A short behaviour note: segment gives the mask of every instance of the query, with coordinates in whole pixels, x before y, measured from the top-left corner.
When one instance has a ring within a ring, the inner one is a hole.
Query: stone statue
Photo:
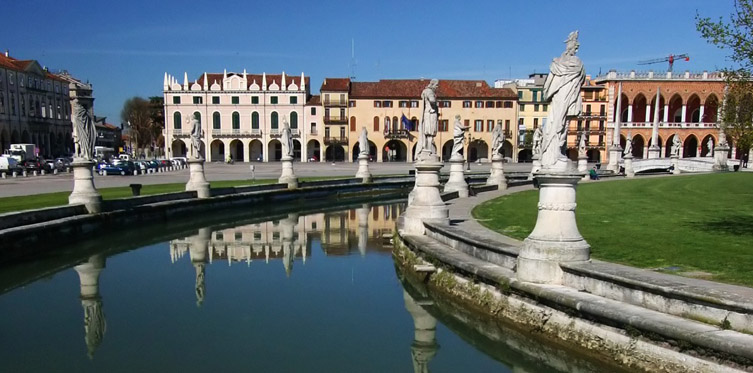
[[[423,91],[421,95],[424,107],[422,119],[419,128],[419,137],[416,152],[416,156],[422,153],[430,156],[436,154],[436,148],[433,140],[436,135],[438,128],[438,107],[436,95],[436,90],[438,87],[438,80],[433,78]]]
[[[582,158],[587,157],[586,142],[586,136],[587,136],[585,132],[582,132],[580,136],[578,147],[578,152],[579,158]]]
[[[462,155],[460,153],[462,150],[465,137],[465,132],[471,127],[462,125],[460,115],[456,115],[455,118],[453,134],[453,146],[451,154],[451,158],[462,159]]]
[[[551,168],[564,169],[568,163],[567,157],[563,153],[567,132],[568,122],[567,118],[579,115],[582,107],[580,90],[585,80],[585,71],[582,61],[575,55],[579,48],[578,37],[578,30],[570,33],[566,42],[566,50],[559,58],[555,58],[550,66],[550,73],[544,82],[543,95],[545,100],[551,100],[546,126],[542,141],[541,149],[542,153],[541,157],[542,169]]]
[[[282,148],[282,152],[281,156],[284,158],[293,158],[293,142],[290,128],[289,127],[288,121],[286,116],[283,116],[283,124],[281,140]]]
[[[713,143],[713,138],[709,138],[708,142],[707,143],[707,148],[708,152],[706,156],[711,157],[713,153],[714,144]]]
[[[495,127],[492,133],[492,156],[501,155],[501,150],[503,146],[505,139],[501,124],[500,120]]]
[[[630,135],[627,136],[625,146],[623,153],[623,156],[632,156],[632,152],[633,148],[632,143],[632,139]]]
[[[537,127],[534,131],[533,135],[532,146],[532,153],[535,155],[541,155],[541,148],[542,140],[543,136],[541,127]]]
[[[74,157],[80,159],[90,161],[94,159],[94,148],[97,135],[95,127],[89,113],[89,107],[90,103],[76,97],[73,101],[73,113],[72,117],[73,125],[73,135],[75,152]]]
[[[724,130],[720,129],[719,135],[718,146],[721,147],[728,147],[728,144],[726,138],[726,132],[725,134]]]
[[[101,299],[97,297],[93,299],[86,299],[81,302],[84,309],[84,318],[85,340],[87,347],[87,352],[90,359],[92,359],[95,351],[102,341],[106,330],[106,322]]]
[[[194,159],[201,159],[202,157],[200,152],[201,146],[201,140],[204,134],[203,133],[200,121],[195,113],[190,120],[191,128],[191,132],[190,134],[192,146],[191,151],[191,157]]]
[[[678,135],[673,136],[671,152],[673,156],[679,157],[682,146],[681,142]]]
[[[359,139],[359,157],[361,156],[368,157],[370,148],[367,135],[367,131],[366,127],[362,127],[362,130]]]

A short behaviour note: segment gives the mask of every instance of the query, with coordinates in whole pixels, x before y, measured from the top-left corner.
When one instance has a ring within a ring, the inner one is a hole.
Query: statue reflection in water
[[[437,320],[421,306],[431,305],[432,301],[428,298],[424,300],[415,300],[408,292],[404,290],[404,300],[406,308],[413,318],[415,331],[414,332],[414,340],[411,346],[411,354],[415,373],[425,373],[429,372],[429,363],[436,354],[440,346],[436,343],[436,328]]]
[[[89,358],[92,359],[95,351],[102,342],[106,329],[106,322],[101,298],[99,294],[99,276],[101,272],[105,267],[105,255],[95,255],[90,257],[88,261],[74,267],[79,277],[80,283],[80,296],[81,302],[84,312],[84,319],[85,341]]]

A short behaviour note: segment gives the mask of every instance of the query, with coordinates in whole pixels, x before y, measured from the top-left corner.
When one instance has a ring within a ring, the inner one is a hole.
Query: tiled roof
[[[409,79],[404,80],[381,80],[378,82],[351,82],[350,98],[420,98],[422,92],[431,81],[427,79]],[[517,94],[512,90],[508,88],[491,88],[488,83],[482,80],[439,80],[439,85],[437,93],[438,98],[448,99],[459,98],[484,98],[507,99],[517,99]]]
[[[14,58],[10,57],[6,57],[4,53],[0,53],[0,67],[17,71],[25,71],[28,66],[32,64],[35,60],[18,60]],[[63,82],[66,82],[66,80],[55,74],[45,71],[46,78]]]
[[[321,100],[320,95],[312,95],[308,100],[306,103],[307,106],[317,106],[321,105]]]
[[[350,78],[325,78],[320,89],[321,92],[325,91],[330,92],[349,92],[351,82]]]
[[[261,87],[263,78],[263,74],[247,74],[248,87],[250,87],[254,82]],[[223,78],[223,73],[208,73],[207,78],[210,86],[216,82],[221,85]],[[280,85],[282,81],[282,74],[266,74],[266,79],[268,86],[274,82],[278,85]],[[294,83],[300,88],[301,84],[300,83],[301,80],[300,75],[286,75],[285,77],[287,86],[289,86]],[[204,74],[201,74],[199,78],[195,82],[201,85],[204,86]],[[236,75],[242,78],[244,74],[240,73],[234,73],[228,72],[227,75],[229,77],[233,75]],[[311,78],[306,75],[305,80],[306,85],[308,86]],[[179,85],[183,83],[178,80]],[[193,82],[189,83],[193,85]]]

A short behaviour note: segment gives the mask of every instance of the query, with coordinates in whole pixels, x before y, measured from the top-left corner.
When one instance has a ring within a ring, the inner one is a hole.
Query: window
[[[509,132],[510,128],[510,120],[505,120],[505,129],[504,127],[505,132]]]
[[[298,97],[296,96],[290,96],[290,104],[297,104],[298,102]]]
[[[251,103],[254,104],[259,104],[259,96],[252,96],[251,99]]]
[[[513,108],[513,102],[511,101],[504,101],[503,104],[503,108]]]
[[[221,128],[221,116],[219,112],[214,112],[213,115],[213,129],[216,130],[220,130]]]
[[[175,111],[173,117],[173,128],[176,129],[181,129],[181,125],[182,121],[181,120],[181,116],[180,112]]]
[[[418,101],[411,101],[410,103],[410,107],[413,108],[417,108],[418,106]],[[449,108],[449,105],[448,106]]]
[[[447,108],[451,107],[451,101],[439,101],[438,105],[441,107]],[[416,105],[416,107],[418,107],[418,103],[419,102],[415,101]]]
[[[218,96],[212,96],[212,104],[220,104],[220,97]]]
[[[473,107],[471,105],[471,101],[463,101],[463,108],[469,108]]]
[[[236,232],[235,231],[234,236],[235,241],[239,242],[242,241],[242,232]]]
[[[279,120],[278,113],[276,112],[272,112],[271,115],[271,128],[274,129],[278,129],[279,127]]]
[[[582,120],[578,120],[577,123],[577,130],[580,131],[582,130]]]
[[[601,120],[599,122],[599,131],[603,131],[604,129],[604,122],[605,121]]]
[[[494,101],[486,101],[486,105],[485,103],[486,108],[494,108]]]
[[[202,104],[203,102],[203,98],[200,96],[193,96],[193,104]]]
[[[519,106],[519,111],[523,112],[524,110],[525,112],[525,104],[522,104],[522,102]]]
[[[448,120],[439,120],[439,126],[438,130],[442,132],[447,132],[448,130]]]
[[[261,233],[262,232],[254,232],[253,235],[253,240],[256,241],[261,241],[262,236]]]
[[[271,96],[270,99],[270,103],[273,104],[278,104],[278,96]]]
[[[492,132],[494,129],[494,120],[487,120],[487,132]]]
[[[339,96],[339,102],[340,104],[344,104],[346,101],[344,92],[343,94],[342,92]]]
[[[324,96],[324,104],[326,105],[330,105],[330,95],[329,93],[325,93]]]
[[[218,241],[223,241],[224,239],[224,234],[221,232],[216,232],[215,235],[215,239]]]
[[[290,115],[290,128],[295,129],[299,128],[298,127],[298,117],[297,112],[293,111]]]
[[[476,101],[475,104],[475,108],[483,108],[484,106],[484,102],[482,101]]]
[[[255,111],[254,111],[251,116],[251,128],[254,129],[259,129],[259,113]]]
[[[316,107],[311,107],[311,110],[310,111],[311,115],[316,115]]]
[[[173,96],[173,104],[180,104],[181,102],[181,97],[179,96]]]
[[[315,122],[311,122],[313,123],[310,123],[310,132],[312,135],[316,135],[317,133],[316,123]]]
[[[235,130],[239,130],[240,128],[240,116],[238,112],[233,112],[232,115],[232,129]]]
[[[391,101],[384,101],[383,103],[383,107],[387,108],[388,107],[393,107],[393,102]]]
[[[348,106],[351,107],[356,107],[356,101],[354,100],[350,100]]]
[[[523,97],[523,91],[518,91],[518,98],[520,101]]]
[[[525,118],[519,118],[518,123],[519,127],[523,127],[525,126],[524,119]]]
[[[375,116],[373,119],[373,131],[375,132],[379,132],[379,117]]]
[[[548,111],[548,105],[546,104],[541,105],[543,106],[543,110],[544,112]]]
[[[533,89],[532,93],[533,99],[531,100],[535,102],[538,101],[538,91],[534,90]]]
[[[385,117],[384,121],[384,125],[388,130],[392,130],[391,127],[391,122],[389,117]]]
[[[239,104],[239,96],[231,96],[231,103],[236,105]]]
[[[350,119],[350,130],[351,132],[355,132],[356,130],[356,118],[355,116],[351,116]]]
[[[483,120],[475,120],[474,124],[474,128],[475,132],[483,132]]]
[[[399,107],[403,108],[407,108],[408,106],[408,101],[399,101]]]
[[[585,114],[590,116],[591,114],[591,105],[589,104],[586,105],[586,111],[585,109],[586,113]]]
[[[534,104],[534,112],[538,112],[540,108],[539,104]]]
[[[590,120],[586,120],[585,125],[585,130],[588,131],[590,130]]]
[[[605,116],[605,105],[600,105],[600,116]]]
[[[377,101],[376,99],[373,103],[374,107],[378,108],[382,107],[381,102],[382,101]]]
[[[533,121],[533,127],[534,129],[538,128],[539,120],[539,118],[534,118]]]
[[[346,136],[346,128],[344,127],[340,127],[340,136],[341,138],[345,138]]]

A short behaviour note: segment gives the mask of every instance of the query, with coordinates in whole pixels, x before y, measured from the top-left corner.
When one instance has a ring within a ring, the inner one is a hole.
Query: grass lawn
[[[4,213],[24,210],[33,209],[64,205],[68,203],[68,197],[71,193],[67,191],[26,196],[16,196],[0,198],[0,213]],[[185,183],[173,183],[167,184],[142,185],[141,195],[149,195],[185,191]],[[276,183],[278,179],[263,179],[249,180],[234,180],[210,181],[210,188],[218,188],[244,186],[259,184],[267,184]],[[102,188],[98,190],[105,200],[124,198],[132,196],[131,187],[124,187]],[[336,177],[305,177],[298,180],[303,181],[311,181],[338,178]]]
[[[661,269],[668,272],[700,277],[709,272],[711,280],[753,286],[753,183],[753,173],[738,172],[653,178],[587,183],[578,186],[576,214],[579,230],[591,246],[592,256],[597,259],[644,268]],[[501,233],[521,240],[528,236],[534,227],[537,213],[538,191],[534,190],[501,197],[481,204],[473,210],[473,215],[482,224]]]

